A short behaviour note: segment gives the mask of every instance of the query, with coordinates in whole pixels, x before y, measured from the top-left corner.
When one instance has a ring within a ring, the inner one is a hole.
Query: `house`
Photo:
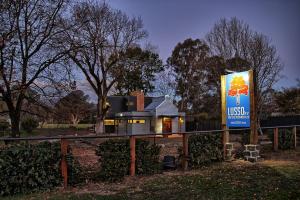
[[[112,96],[108,97],[108,102],[110,106],[107,116],[104,122],[106,132],[114,133],[122,135],[150,134],[175,133],[185,132],[185,113],[179,112],[177,107],[174,104],[170,97],[166,96],[162,97],[145,97],[142,91],[137,91],[133,92],[131,96]]]

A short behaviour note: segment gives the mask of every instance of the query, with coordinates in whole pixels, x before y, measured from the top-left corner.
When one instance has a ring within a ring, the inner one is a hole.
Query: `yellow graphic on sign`
[[[236,96],[236,102],[238,106],[240,103],[240,95],[242,94],[247,96],[248,94],[248,89],[249,89],[247,84],[243,77],[244,76],[235,76],[232,79],[231,83],[230,81],[230,89],[228,91],[228,95],[231,96]]]

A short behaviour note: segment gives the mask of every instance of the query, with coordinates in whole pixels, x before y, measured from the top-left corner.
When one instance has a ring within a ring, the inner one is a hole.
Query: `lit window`
[[[104,121],[104,125],[115,125],[115,124],[114,120],[110,119],[105,119]]]
[[[180,116],[179,121],[182,125],[184,123],[184,119],[181,117]]]
[[[145,122],[145,120],[141,119],[137,119],[139,120],[128,120],[128,123],[133,124],[131,123],[136,124],[144,124]]]

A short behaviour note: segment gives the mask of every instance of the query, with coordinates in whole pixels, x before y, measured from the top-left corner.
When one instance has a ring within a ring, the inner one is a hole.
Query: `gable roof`
[[[165,97],[163,96],[159,97],[154,97],[153,96],[152,101],[146,108],[145,106],[145,111],[152,111],[156,109],[165,99]]]

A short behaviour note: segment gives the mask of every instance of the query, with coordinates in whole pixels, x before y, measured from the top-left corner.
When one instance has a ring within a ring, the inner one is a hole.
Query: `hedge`
[[[11,145],[0,149],[0,196],[11,195],[21,193],[29,193],[53,188],[62,185],[61,168],[60,169],[61,157],[60,144],[58,143],[43,142],[36,144],[29,144],[23,143]],[[72,154],[68,153],[68,157],[70,158],[68,169],[71,179],[70,183],[72,184],[76,183],[76,175],[79,175],[73,171],[78,169],[78,165],[76,168]]]
[[[121,180],[124,176],[129,174],[130,164],[130,144],[128,139],[110,139],[99,145],[96,153],[99,157],[99,160],[101,164],[101,169],[99,173],[99,177],[103,180],[110,181],[114,181]],[[153,174],[159,172],[161,167],[159,161],[160,147],[154,144],[151,145],[150,142],[138,139],[136,142],[136,174]]]
[[[189,166],[193,168],[196,168],[205,164],[212,163],[210,162],[217,161],[221,161],[222,159],[222,150],[223,152],[222,138],[221,134],[202,134],[198,135],[193,135],[188,138],[188,144],[189,162]]]

